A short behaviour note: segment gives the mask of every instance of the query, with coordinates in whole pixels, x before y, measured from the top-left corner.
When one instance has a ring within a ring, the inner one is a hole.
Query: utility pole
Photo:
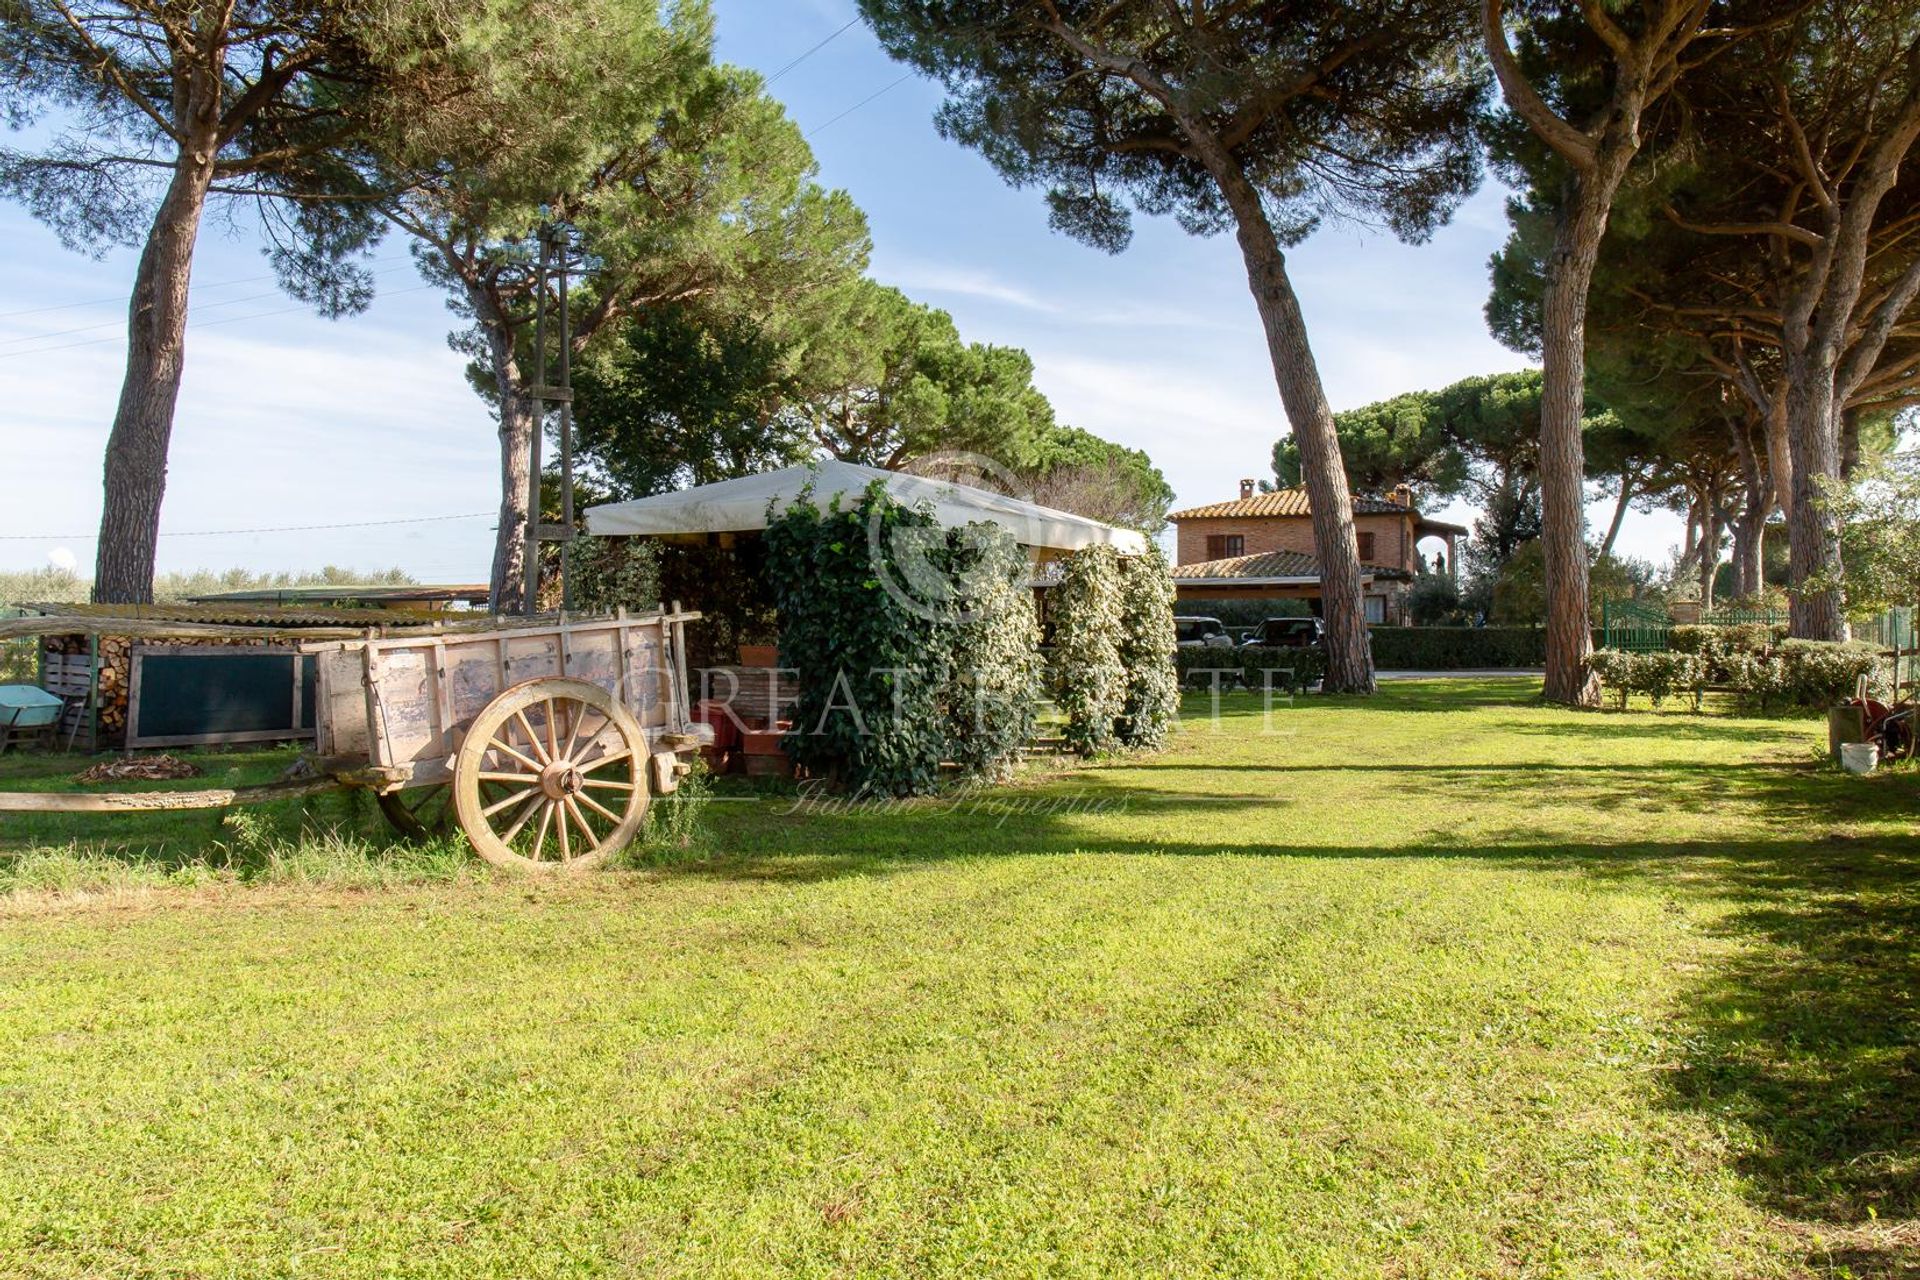
[[[539,228],[535,289],[534,377],[531,392],[535,423],[529,446],[529,512],[526,532],[524,612],[529,615],[539,612],[540,548],[543,542],[560,542],[562,609],[570,603],[567,544],[575,537],[574,512],[570,319],[568,309],[568,281],[573,267],[566,230],[549,222]],[[541,523],[541,459],[547,404],[559,405],[562,476],[562,520],[558,523]],[[547,326],[550,286],[557,292],[558,364],[557,379],[548,381]]]

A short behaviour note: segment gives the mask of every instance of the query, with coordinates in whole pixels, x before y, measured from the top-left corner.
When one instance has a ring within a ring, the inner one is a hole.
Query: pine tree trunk
[[[1702,614],[1714,604],[1714,581],[1719,564],[1719,550],[1721,538],[1720,513],[1710,496],[1702,496],[1702,536],[1700,546],[1699,585]]]
[[[1837,483],[1840,475],[1839,426],[1835,390],[1837,355],[1820,342],[1801,347],[1790,345],[1787,353],[1789,437],[1793,479],[1792,500],[1789,509],[1789,565],[1790,633],[1795,639],[1846,640],[1848,633],[1841,595],[1833,586],[1841,575],[1840,520],[1824,508],[1821,482]]]
[[[519,614],[525,608],[525,543],[530,500],[530,447],[536,427],[532,401],[526,396],[511,338],[500,326],[485,326],[498,397],[501,497],[490,583],[490,606],[495,613]]]
[[[1736,599],[1749,600],[1758,597],[1763,589],[1764,532],[1772,501],[1770,478],[1761,470],[1758,451],[1754,448],[1747,424],[1729,419],[1728,425],[1739,464],[1743,498],[1742,508],[1732,523],[1732,561],[1734,568],[1734,591]]]
[[[1543,365],[1539,466],[1542,504],[1542,544],[1547,600],[1545,699],[1574,706],[1598,706],[1599,686],[1588,665],[1592,649],[1584,510],[1584,325],[1587,297],[1617,177],[1610,184],[1592,174],[1569,180],[1546,273],[1542,331]]]
[[[139,261],[129,308],[129,335],[126,372],[104,459],[103,501],[92,598],[101,603],[151,603],[170,439],[183,372],[190,279],[199,226],[213,178],[216,146],[204,130],[182,149]]]
[[[1773,502],[1781,510],[1783,518],[1791,525],[1794,494],[1794,458],[1789,429],[1789,389],[1783,377],[1768,410],[1766,424],[1766,438],[1768,465],[1773,491]]]
[[[1376,685],[1365,613],[1351,495],[1333,417],[1310,345],[1303,314],[1286,269],[1285,258],[1256,191],[1237,169],[1215,173],[1236,219],[1238,240],[1265,335],[1276,381],[1298,450],[1303,481],[1308,491],[1317,561],[1319,566],[1328,663],[1322,687],[1326,692],[1373,693]]]
[[[1621,478],[1621,487],[1611,521],[1595,560],[1604,560],[1611,555],[1635,489],[1635,475],[1630,471],[1624,471]]]

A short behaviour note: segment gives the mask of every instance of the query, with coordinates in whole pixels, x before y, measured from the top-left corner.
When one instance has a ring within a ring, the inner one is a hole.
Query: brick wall
[[[1201,563],[1213,558],[1207,552],[1208,535],[1241,535],[1245,542],[1242,554],[1253,555],[1279,551],[1290,551],[1313,555],[1316,549],[1310,517],[1267,517],[1184,519],[1177,523],[1176,564]],[[1370,563],[1413,570],[1413,537],[1410,519],[1404,515],[1360,515],[1355,518],[1356,533],[1374,533],[1375,545],[1372,557],[1361,557]]]

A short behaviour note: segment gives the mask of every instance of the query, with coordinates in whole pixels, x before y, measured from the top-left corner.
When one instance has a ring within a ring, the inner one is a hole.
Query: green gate
[[[1672,621],[1665,607],[1645,602],[1623,600],[1602,602],[1602,627],[1603,647],[1634,653],[1661,652],[1667,650]]]

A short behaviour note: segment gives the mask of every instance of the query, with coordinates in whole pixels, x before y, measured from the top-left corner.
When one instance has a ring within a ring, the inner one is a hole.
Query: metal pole
[[[564,611],[572,606],[569,571],[574,524],[574,493],[569,303],[568,295],[570,267],[568,243],[563,240],[559,245],[558,310],[559,349],[558,356],[558,385],[565,394],[560,403],[560,434],[562,485],[562,515],[563,539],[560,544],[561,606]]]
[[[525,564],[524,613],[531,615],[538,612],[541,487],[541,457],[546,403],[542,396],[546,381],[546,281],[549,251],[548,228],[543,225],[538,232],[539,248],[534,287],[536,313],[532,379],[533,423],[529,448],[528,507],[525,535]]]

